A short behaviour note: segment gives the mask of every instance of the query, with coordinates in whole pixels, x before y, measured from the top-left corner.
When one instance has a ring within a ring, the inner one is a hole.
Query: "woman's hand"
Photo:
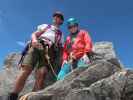
[[[72,53],[70,53],[70,58],[69,56],[70,60],[75,60],[76,58],[74,54]]]

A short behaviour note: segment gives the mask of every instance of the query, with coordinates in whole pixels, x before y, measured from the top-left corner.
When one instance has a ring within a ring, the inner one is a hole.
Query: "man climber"
[[[35,74],[36,74],[35,76],[36,78],[34,86],[33,91],[37,91],[43,89],[44,87],[44,80],[49,70],[52,70],[50,69],[48,61],[49,63],[49,60],[52,65],[55,58],[54,57],[54,53],[53,48],[55,47],[57,48],[62,46],[62,42],[63,38],[62,33],[59,29],[59,27],[63,24],[64,18],[62,13],[60,12],[55,12],[53,15],[53,24],[51,25],[45,24],[39,25],[37,31],[33,32],[31,39],[31,40],[30,46],[25,56],[24,57],[23,61],[21,63],[21,71],[17,77],[13,91],[10,94],[8,98],[8,100],[17,100],[19,94],[22,90],[24,87],[26,80],[33,70],[34,69],[36,69]]]

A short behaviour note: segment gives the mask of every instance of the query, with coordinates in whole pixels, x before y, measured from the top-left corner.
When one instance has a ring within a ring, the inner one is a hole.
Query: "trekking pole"
[[[22,62],[23,62],[23,60],[26,54],[31,46],[31,41],[28,41],[24,49],[21,53],[21,57],[20,60],[19,60],[17,65],[20,67]]]

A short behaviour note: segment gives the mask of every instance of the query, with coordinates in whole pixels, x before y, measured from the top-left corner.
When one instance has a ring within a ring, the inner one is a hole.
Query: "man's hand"
[[[32,40],[32,47],[35,47],[35,49],[38,45],[38,41],[36,40]]]
[[[37,41],[39,40],[36,40],[32,41],[32,47],[35,48],[43,48],[42,44]]]
[[[32,34],[32,38],[31,36],[32,40],[32,47],[35,48],[39,48],[43,46],[38,42],[37,38],[38,36],[36,35],[40,32],[35,32],[33,33]]]

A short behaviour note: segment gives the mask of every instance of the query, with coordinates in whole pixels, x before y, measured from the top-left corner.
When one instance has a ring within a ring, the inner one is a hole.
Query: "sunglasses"
[[[70,29],[74,27],[77,27],[77,25],[72,25],[67,27],[69,28],[67,29]]]

